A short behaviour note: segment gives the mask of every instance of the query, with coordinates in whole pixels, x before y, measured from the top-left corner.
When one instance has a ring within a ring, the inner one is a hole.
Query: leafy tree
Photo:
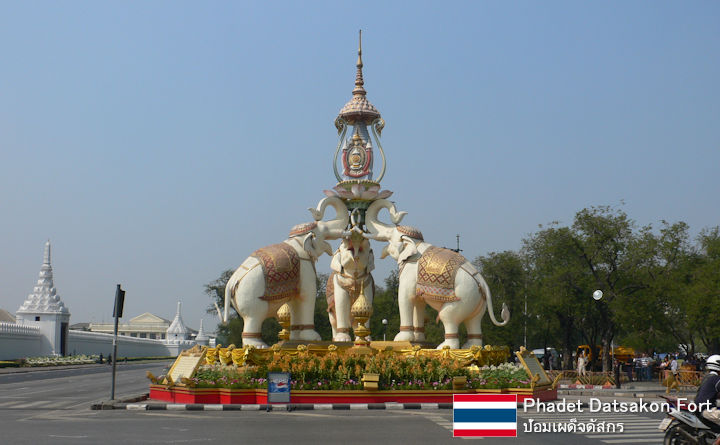
[[[499,253],[493,252],[487,255],[476,258],[473,262],[478,268],[490,288],[495,312],[499,317],[499,310],[502,306],[503,302],[507,304],[512,318],[505,327],[497,327],[490,321],[487,315],[484,317],[483,338],[485,344],[509,346],[513,351],[519,349],[519,345],[525,345],[525,329],[527,321],[525,306],[528,275],[523,255],[510,251],[506,251]]]
[[[581,260],[582,253],[578,248],[572,229],[565,227],[558,227],[558,223],[552,223],[550,227],[544,228],[524,240],[522,252],[528,265],[528,274],[529,316],[530,326],[533,331],[531,338],[542,343],[534,346],[548,347],[548,343],[556,339],[560,342],[559,348],[563,354],[565,367],[571,367],[571,358],[584,332],[586,343],[594,344],[599,331],[594,313],[584,297],[588,295],[588,277]]]
[[[720,308],[718,304],[720,300],[720,227],[716,227],[702,231],[698,239],[699,245],[699,253],[691,271],[690,296],[689,303],[687,307],[691,326],[697,330],[699,338],[710,353],[716,353],[720,351],[720,324],[716,321],[720,320]]]
[[[400,323],[399,318],[398,295],[399,280],[397,270],[392,270],[389,275],[384,279],[384,287],[376,285],[373,303],[373,314],[370,320],[371,334],[372,338],[376,340],[381,340],[384,330],[387,340],[391,341],[399,330]],[[385,329],[382,323],[382,319],[386,319],[388,323]]]
[[[324,273],[317,274],[316,285],[317,287],[314,314],[314,319],[315,329],[323,340],[332,340],[332,328],[329,320],[329,316],[327,311],[328,307],[326,296],[326,287],[328,283],[329,275]]]

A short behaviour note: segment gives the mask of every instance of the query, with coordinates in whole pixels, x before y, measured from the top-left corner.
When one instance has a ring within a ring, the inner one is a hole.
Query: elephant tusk
[[[226,321],[224,318],[219,306],[218,306],[217,302],[213,302],[215,307],[219,318],[222,323],[226,323]]]

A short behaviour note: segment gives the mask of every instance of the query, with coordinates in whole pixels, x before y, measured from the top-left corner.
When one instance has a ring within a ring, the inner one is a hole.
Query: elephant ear
[[[340,249],[338,249],[332,257],[330,266],[332,271],[336,272],[337,273],[341,273],[342,271],[342,267],[340,259]]]
[[[312,259],[316,258],[314,233],[311,232],[304,236],[302,245],[304,250],[309,254]]]
[[[402,264],[414,255],[417,255],[418,251],[414,240],[406,236],[402,236],[403,245],[403,249],[400,253],[398,259],[398,263]]]

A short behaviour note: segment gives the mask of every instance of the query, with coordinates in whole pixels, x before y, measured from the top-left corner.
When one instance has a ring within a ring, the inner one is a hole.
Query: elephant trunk
[[[339,197],[334,196],[322,199],[319,203],[316,209],[308,208],[316,222],[318,228],[317,232],[320,237],[324,239],[337,239],[342,237],[349,221],[349,216],[347,207]],[[328,221],[321,221],[328,206],[334,207],[337,215],[335,219]]]
[[[504,326],[508,323],[510,318],[510,314],[507,305],[503,303],[501,311],[502,322],[500,322],[495,318],[493,306],[492,299],[489,288],[483,277],[478,274],[480,291],[483,293],[487,304],[487,308],[491,322],[497,326]]]
[[[371,204],[366,211],[365,216],[365,221],[370,233],[369,239],[370,238],[380,241],[387,241],[391,238],[395,225],[399,224],[407,212],[398,212],[394,204],[390,201],[386,199],[378,199]],[[384,207],[389,211],[393,225],[384,223],[378,220],[378,214]]]

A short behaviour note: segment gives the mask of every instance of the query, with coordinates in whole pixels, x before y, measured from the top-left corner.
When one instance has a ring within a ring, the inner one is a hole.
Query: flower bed
[[[88,364],[99,363],[99,355],[76,355],[74,356],[59,356],[37,357],[32,357],[24,359],[24,366],[36,367],[39,366],[58,366],[67,365]]]
[[[451,358],[400,356],[402,355],[380,353],[372,356],[331,354],[321,357],[309,354],[278,355],[266,363],[260,365],[239,367],[218,365],[205,365],[199,368],[194,377],[190,378],[190,386],[202,388],[253,389],[267,389],[267,372],[288,372],[292,375],[291,390],[363,390],[362,378],[364,374],[373,373],[379,374],[378,390],[453,390],[453,377],[467,377],[464,389],[530,388],[530,380],[522,367],[508,363],[499,365],[472,368],[463,366]]]

